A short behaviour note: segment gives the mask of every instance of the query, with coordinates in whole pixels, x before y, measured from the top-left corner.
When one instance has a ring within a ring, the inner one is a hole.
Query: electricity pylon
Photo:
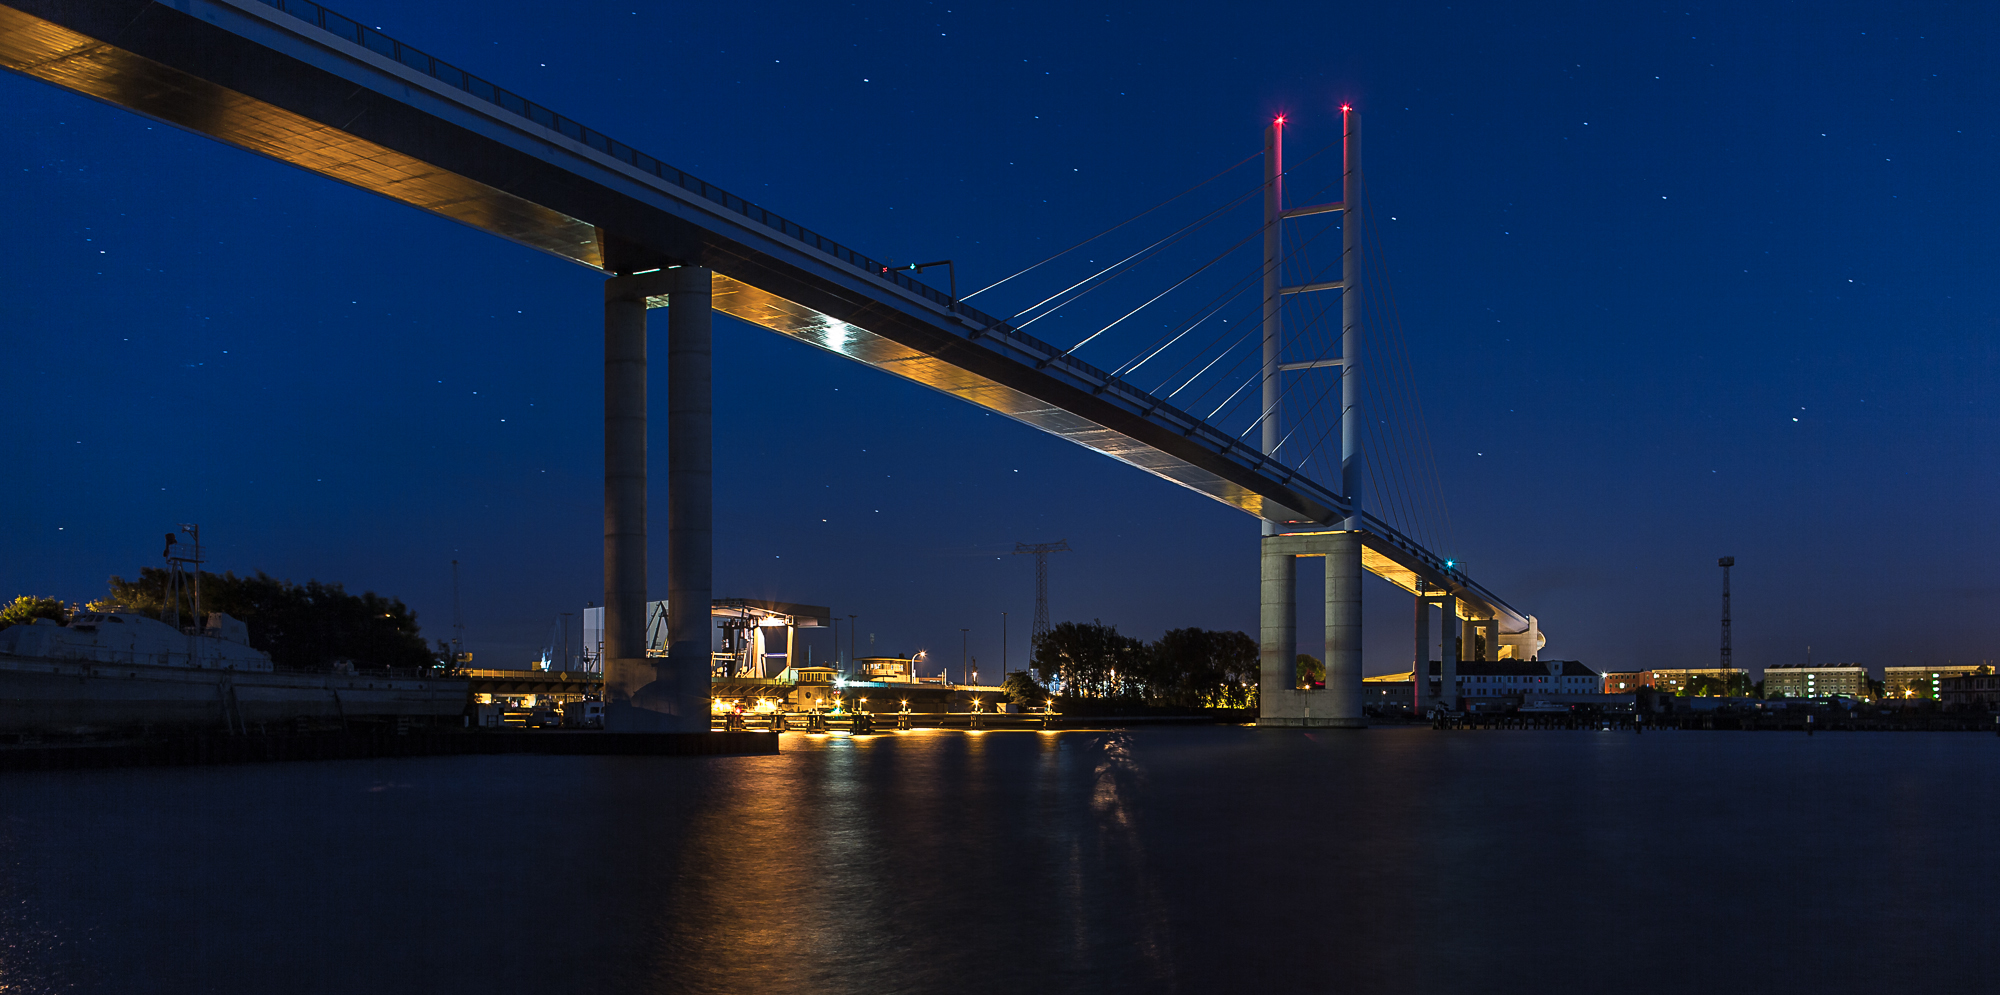
[[[1064,539],[1051,543],[1017,543],[1014,555],[1034,554],[1036,566],[1036,599],[1032,633],[1035,642],[1050,629],[1048,605],[1048,553],[1072,550]]]

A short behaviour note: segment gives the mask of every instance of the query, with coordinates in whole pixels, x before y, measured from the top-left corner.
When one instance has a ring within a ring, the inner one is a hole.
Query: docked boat
[[[249,645],[246,624],[223,613],[210,613],[197,625],[181,629],[137,613],[114,610],[78,612],[67,626],[46,618],[0,630],[0,734],[99,734],[145,730],[204,729],[251,731],[403,720],[456,724],[468,701],[468,682],[440,676],[280,671],[267,654]]]

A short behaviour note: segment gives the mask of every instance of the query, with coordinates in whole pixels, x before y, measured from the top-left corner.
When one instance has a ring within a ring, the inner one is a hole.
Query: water
[[[786,736],[781,756],[746,758],[499,757],[0,775],[0,992],[939,992],[1532,991],[1992,991],[1999,738],[1969,734],[1431,732],[1428,728],[1309,733],[1227,727],[1098,732]]]

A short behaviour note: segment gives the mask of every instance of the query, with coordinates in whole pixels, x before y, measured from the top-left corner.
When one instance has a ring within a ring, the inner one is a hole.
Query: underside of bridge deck
[[[1337,492],[1208,423],[899,272],[524,98],[306,0],[0,0],[0,66],[397,200],[610,275],[681,281],[678,323],[693,328],[684,299],[909,379],[1083,445],[1249,513],[1274,525],[1264,549],[1339,547],[1341,590],[1352,573],[1357,608],[1353,668],[1358,682],[1358,577],[1363,568],[1414,594],[1449,590],[1470,613],[1517,634],[1533,624],[1423,546],[1356,508]],[[607,355],[607,555],[609,694],[636,696],[654,665],[635,649],[643,638],[645,398],[617,386],[631,377]],[[670,472],[670,528],[700,554],[668,569],[675,595],[708,599],[705,464]],[[620,363],[644,362],[644,308],[661,303],[650,292],[607,309],[607,345],[621,341]],[[657,713],[693,715],[697,680],[673,678]],[[684,431],[708,453],[706,408],[673,412],[668,432]],[[692,631],[674,635],[675,653],[699,639]],[[699,271],[708,274],[699,293],[685,281]],[[613,336],[614,310],[626,331]]]

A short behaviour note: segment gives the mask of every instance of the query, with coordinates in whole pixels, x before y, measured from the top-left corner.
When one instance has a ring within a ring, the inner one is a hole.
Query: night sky
[[[1342,101],[1366,114],[1369,194],[1455,537],[1447,553],[1548,632],[1547,655],[1607,669],[1715,665],[1720,555],[1734,555],[1736,662],[1752,668],[1805,659],[1887,665],[2000,658],[1996,437],[1997,9],[1987,4],[1513,5],[1087,5],[525,4],[341,0],[338,9],[873,256],[905,263],[953,257],[966,290],[1004,277],[1253,155],[1272,116],[1288,114],[1295,159],[1336,140]],[[162,532],[199,521],[217,569],[336,581],[407,600],[432,639],[451,635],[451,560],[461,561],[466,632],[478,666],[525,666],[560,613],[601,601],[601,274],[17,75],[0,76],[5,371],[0,591],[87,600],[157,559]],[[1240,512],[999,416],[760,329],[717,319],[717,594],[823,604],[860,617],[857,649],[959,662],[962,627],[988,678],[999,670],[1002,612],[1010,613],[1010,661],[1026,659],[1034,570],[1013,542],[1069,540],[1052,564],[1051,613],[1151,638],[1172,627],[1256,628],[1257,523]],[[1369,674],[1408,668],[1409,600],[1371,580],[1365,663]],[[654,419],[651,588],[665,594],[664,419]],[[973,302],[1009,314],[1082,273],[1052,265]],[[1172,282],[1166,271],[1098,295],[1114,318]],[[1083,308],[1030,329],[1063,343],[1097,328]],[[1078,354],[1108,369],[1145,344],[1137,332]],[[1337,181],[1337,150],[1299,169],[1304,191]],[[1233,197],[1257,183],[1254,160],[1201,194]],[[1217,252],[1251,228],[1215,226],[1200,237]],[[1147,329],[1178,321],[1191,301],[1167,298]],[[653,410],[664,413],[664,361],[657,361]],[[1301,648],[1319,639],[1310,607]]]

